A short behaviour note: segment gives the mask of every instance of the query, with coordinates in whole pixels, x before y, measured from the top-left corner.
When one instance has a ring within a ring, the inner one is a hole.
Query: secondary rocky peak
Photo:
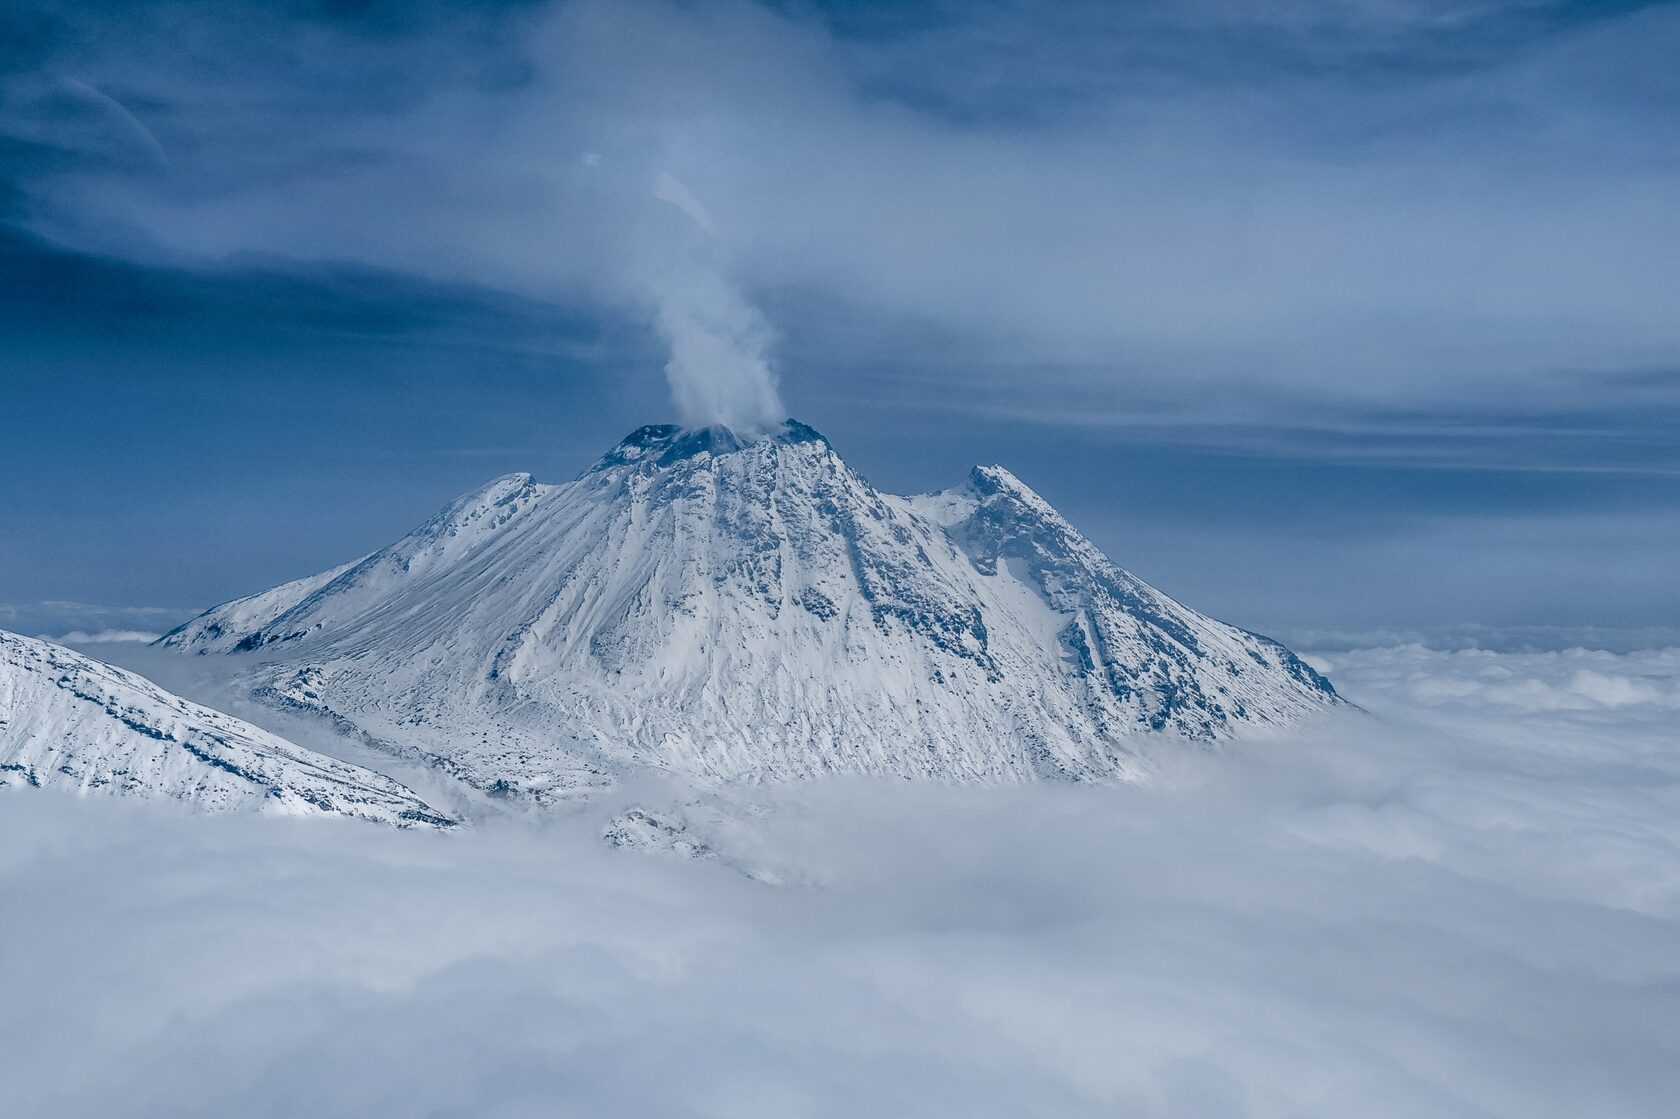
[[[832,447],[827,438],[812,427],[794,418],[789,418],[775,437],[778,442],[789,444],[819,444],[824,447]]]

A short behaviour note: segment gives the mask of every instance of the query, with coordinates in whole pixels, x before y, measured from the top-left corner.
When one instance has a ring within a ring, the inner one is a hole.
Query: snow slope
[[[875,491],[811,428],[790,420],[781,433],[746,445],[725,428],[642,427],[572,483],[546,485],[514,473],[461,498],[402,540],[349,566],[215,608],[162,638],[172,649],[247,656],[253,692],[274,703],[317,711],[373,739],[423,756],[482,789],[547,797],[588,792],[643,766],[729,781],[856,773],[950,780],[1102,779],[1136,776],[1150,732],[1206,741],[1298,720],[1339,701],[1330,684],[1277,643],[1198,615],[1115,566],[1033,492],[1001,467],[977,468],[960,488],[908,499]]]
[[[371,771],[317,754],[227,715],[184,700],[135,675],[53,644],[0,631],[0,784],[54,787],[184,801],[210,811],[258,810],[289,815],[330,814],[397,825],[445,827],[452,823],[396,782]]]

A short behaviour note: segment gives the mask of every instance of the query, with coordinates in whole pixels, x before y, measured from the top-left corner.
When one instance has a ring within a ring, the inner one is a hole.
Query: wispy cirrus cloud
[[[1293,4],[1258,10],[1225,4],[929,7],[899,19],[858,12],[587,1],[470,14],[446,5],[404,25],[288,18],[240,7],[190,20],[177,8],[149,29],[114,15],[49,54],[53,66],[115,103],[140,105],[158,142],[182,161],[171,174],[138,173],[54,146],[79,117],[72,107],[22,98],[0,124],[14,136],[56,152],[16,179],[31,227],[88,248],[202,259],[245,253],[340,259],[555,298],[642,299],[631,257],[648,232],[646,201],[670,181],[701,202],[742,289],[815,288],[873,313],[908,314],[1104,381],[1186,376],[1379,399],[1570,368],[1650,366],[1680,351],[1669,309],[1680,286],[1670,242],[1677,219],[1669,172],[1680,138],[1669,122],[1680,99],[1661,63],[1680,26],[1670,6],[1583,11],[1563,5]],[[135,33],[164,45],[190,25],[200,45],[167,72],[139,67],[125,47]]]

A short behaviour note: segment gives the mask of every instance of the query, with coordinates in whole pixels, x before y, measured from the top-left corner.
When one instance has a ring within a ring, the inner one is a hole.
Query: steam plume
[[[671,351],[665,370],[681,420],[687,426],[722,424],[747,437],[769,430],[785,418],[769,356],[775,335],[766,320],[730,279],[713,220],[692,191],[667,173],[660,173],[652,196],[688,218],[682,230],[668,230],[653,238],[640,269],[640,281],[655,306],[655,325]]]

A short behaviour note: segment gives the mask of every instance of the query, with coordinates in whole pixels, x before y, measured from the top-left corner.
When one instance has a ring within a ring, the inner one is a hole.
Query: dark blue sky
[[[1004,462],[1120,561],[1189,604],[1274,632],[1447,624],[1680,626],[1680,78],[1680,5],[1369,1],[1254,6],[1207,2],[1174,5],[320,4],[9,5],[0,22],[0,598],[1,624],[34,630],[162,625],[180,613],[331,565],[392,540],[455,494],[509,469],[568,478],[634,426],[676,415],[662,370],[683,337],[671,300],[772,361],[787,411],[817,426],[876,484],[900,492],[954,483],[973,462]]]

